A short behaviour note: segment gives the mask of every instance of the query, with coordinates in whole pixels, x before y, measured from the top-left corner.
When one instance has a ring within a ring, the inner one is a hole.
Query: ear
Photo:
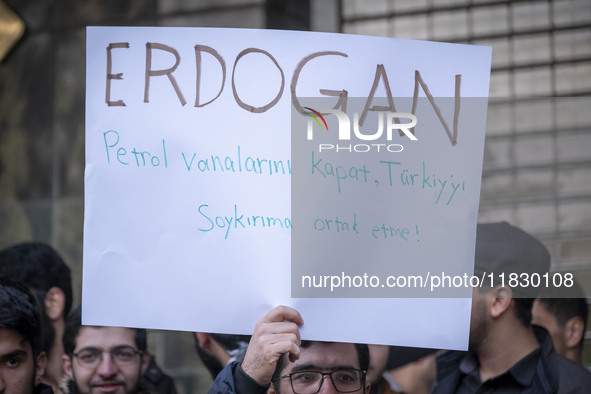
[[[565,323],[564,328],[564,337],[566,344],[567,348],[577,348],[579,345],[579,343],[584,334],[584,323],[580,316],[575,316],[570,319]]]
[[[488,310],[491,317],[496,318],[500,317],[511,305],[513,300],[512,297],[512,292],[510,288],[498,286],[492,289],[491,292],[492,293],[491,298],[488,298],[487,301]]]
[[[194,335],[197,337],[199,346],[203,349],[206,350],[210,348],[211,346],[212,339],[210,334],[207,333],[197,332]]]
[[[58,319],[63,316],[64,311],[65,307],[65,294],[59,287],[53,287],[49,289],[45,298],[45,311],[48,317],[53,321]]]
[[[74,380],[74,377],[72,369],[72,358],[68,355],[64,354],[63,356],[62,354],[62,367],[64,371],[71,380]]]
[[[47,362],[47,358],[45,352],[41,352],[37,357],[35,361],[35,386],[39,384],[41,380],[41,377],[44,375]]]
[[[150,362],[151,355],[150,354],[148,351],[143,351],[141,355],[141,375],[144,375],[147,369]]]
[[[371,389],[371,383],[366,383],[365,392],[365,394],[369,394]]]

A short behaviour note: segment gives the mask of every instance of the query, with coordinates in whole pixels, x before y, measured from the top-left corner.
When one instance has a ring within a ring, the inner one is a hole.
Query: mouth
[[[99,391],[99,392],[110,393],[116,391],[119,387],[123,387],[123,384],[120,382],[102,382],[104,383],[100,383],[94,384],[93,383],[92,388]]]

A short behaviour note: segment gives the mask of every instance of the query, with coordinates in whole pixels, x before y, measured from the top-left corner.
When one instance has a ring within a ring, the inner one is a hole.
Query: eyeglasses
[[[94,369],[102,362],[104,353],[108,353],[112,362],[118,366],[123,366],[128,365],[134,361],[137,355],[141,354],[142,352],[130,346],[120,346],[107,350],[101,350],[103,349],[89,347],[81,350],[77,353],[72,353],[72,356],[76,358],[81,367]]]
[[[306,371],[295,372],[281,377],[274,380],[289,378],[292,389],[295,394],[314,394],[319,392],[324,381],[324,376],[328,376],[336,390],[341,393],[350,393],[355,392],[361,389],[365,380],[365,371],[354,369],[343,369],[330,372]]]

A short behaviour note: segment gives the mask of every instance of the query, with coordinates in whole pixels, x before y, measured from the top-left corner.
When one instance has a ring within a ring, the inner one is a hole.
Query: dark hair
[[[69,312],[72,305],[72,294],[71,275],[70,270],[61,257],[52,247],[44,243],[38,242],[29,242],[15,245],[0,251],[0,274],[21,282],[28,286],[33,292],[40,291],[39,296],[44,300],[47,293],[52,287],[58,287],[64,292],[65,298],[64,319]]]
[[[81,319],[81,307],[79,306],[71,311],[66,320],[65,328],[63,338],[64,354],[71,355],[76,347],[76,342],[81,326],[82,328]],[[147,349],[147,330],[138,328],[135,331],[135,340],[136,346],[139,350],[144,351]]]
[[[21,283],[5,277],[0,276],[0,328],[11,330],[18,332],[31,346],[34,358],[36,358],[42,351],[42,337],[41,314],[35,298],[26,286]]]
[[[545,310],[553,315],[560,327],[564,327],[568,320],[574,317],[580,317],[583,322],[583,332],[586,331],[588,316],[588,306],[585,294],[577,282],[573,282],[573,285],[567,289],[563,288],[554,290],[550,289],[543,292],[538,300],[540,304]],[[584,334],[579,343],[581,349],[584,344]]]
[[[359,344],[355,343],[354,345],[357,353],[360,369],[363,371],[367,371],[369,367],[370,357],[369,348],[367,344]],[[287,362],[287,354],[283,354],[278,361],[276,368],[272,377],[272,381],[276,392],[279,393],[279,379],[282,373],[286,366]],[[304,349],[309,347],[315,343],[330,343],[332,342],[316,341],[307,341],[305,340],[301,342],[301,348]]]
[[[526,327],[531,326],[532,316],[532,310],[534,299],[532,298],[513,298],[515,306],[515,313],[520,322]]]

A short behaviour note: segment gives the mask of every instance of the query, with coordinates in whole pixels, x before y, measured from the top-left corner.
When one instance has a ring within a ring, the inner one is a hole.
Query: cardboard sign
[[[299,115],[307,126],[307,113],[297,112],[307,98],[331,97],[336,102],[351,97],[413,97],[417,83],[420,98],[482,98],[488,95],[491,48],[336,34],[235,29],[92,27],[87,28],[86,158],[83,293],[83,324],[250,334],[258,319],[279,303],[294,306],[303,316],[302,338],[311,339],[462,349],[467,347],[470,300],[463,298],[387,298],[387,293],[356,298],[292,298],[292,230],[299,219],[292,217],[292,185],[292,118]],[[445,271],[447,255],[460,260],[471,276],[484,135],[485,111],[478,114],[467,131],[461,109],[454,132],[454,112],[436,103],[450,131],[420,134],[422,118],[438,116],[433,106],[418,103],[416,133],[420,149],[398,139],[407,151],[391,160],[404,162],[393,177],[392,165],[372,163],[379,182],[396,182],[397,191],[418,206],[403,220],[368,224],[365,212],[357,218],[366,235],[424,242],[422,249],[411,248],[399,255],[402,261],[419,250],[430,251],[418,258],[419,263],[434,253],[441,257],[441,271]],[[356,181],[349,174],[346,180],[335,177],[321,182],[351,200],[358,198],[349,192]],[[442,147],[439,157],[420,157],[437,145]],[[451,244],[440,238],[441,233],[456,232]],[[313,238],[319,230],[312,228],[303,232]],[[399,104],[408,113],[413,104]],[[336,212],[326,212],[322,219],[330,219]]]

